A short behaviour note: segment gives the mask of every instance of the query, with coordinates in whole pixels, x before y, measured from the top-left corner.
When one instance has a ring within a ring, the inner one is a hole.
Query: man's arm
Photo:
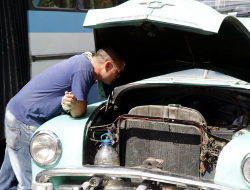
[[[71,113],[72,117],[76,118],[79,117],[83,116],[86,111],[87,105],[88,104],[84,101],[77,101],[75,96],[67,91],[66,90],[65,95],[62,99],[61,105],[62,105],[64,111],[68,113],[69,112]]]
[[[75,105],[74,106],[70,111],[70,112],[72,116],[72,117],[77,118],[83,116],[85,114],[87,106],[87,103],[84,101],[76,101]]]

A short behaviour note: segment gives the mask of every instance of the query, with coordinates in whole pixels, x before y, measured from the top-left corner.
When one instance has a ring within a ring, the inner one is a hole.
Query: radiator
[[[144,160],[150,157],[158,159],[163,159],[164,161],[162,168],[162,170],[171,172],[177,174],[182,174],[195,176],[199,177],[199,165],[200,143],[200,132],[198,127],[188,124],[183,124],[172,122],[170,123],[166,122],[146,121],[142,121],[130,119],[126,119],[126,125],[122,141],[126,141],[121,148],[124,152],[122,160],[123,160],[125,166],[131,167],[136,166],[140,166]],[[182,113],[187,112],[186,115],[191,116],[191,120],[204,121],[200,113],[194,110],[188,108],[186,109],[182,107]],[[166,113],[172,111],[166,106],[162,106],[162,111]],[[151,106],[152,110],[156,107]],[[143,106],[144,112],[145,110],[145,106]],[[136,112],[130,111],[134,114]],[[153,113],[151,116],[155,116]],[[198,116],[193,116],[196,114]],[[147,114],[143,114],[146,116]],[[186,120],[189,118],[185,118]],[[177,115],[178,117],[178,110]]]

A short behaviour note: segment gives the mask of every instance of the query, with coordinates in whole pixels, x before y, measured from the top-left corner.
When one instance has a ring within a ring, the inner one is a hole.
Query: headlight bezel
[[[53,132],[48,130],[41,130],[36,132],[35,132],[31,139],[30,138],[29,151],[31,156],[34,161],[35,162],[40,165],[45,166],[49,166],[53,165],[57,161],[61,154],[62,150],[61,142],[57,135]],[[41,135],[49,135],[54,141],[56,149],[54,157],[48,161],[42,162],[37,160],[32,153],[32,152],[31,148],[32,144],[36,138],[37,137]]]
[[[244,166],[247,160],[250,159],[250,153],[249,153],[247,154],[246,154],[242,161],[241,165],[241,169],[243,177],[247,185],[250,186],[250,180],[247,179],[244,174]]]

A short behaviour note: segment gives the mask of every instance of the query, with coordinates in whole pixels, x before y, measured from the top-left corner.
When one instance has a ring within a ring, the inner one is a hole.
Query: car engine
[[[249,118],[248,114],[250,110],[248,108],[250,103],[247,90],[227,88],[174,85],[155,85],[142,84],[138,85],[128,85],[117,88],[109,99],[106,104],[101,106],[99,112],[94,114],[91,118],[91,123],[88,127],[88,131],[86,135],[87,143],[83,160],[83,163],[93,165],[93,161],[96,154],[101,145],[100,140],[100,135],[107,132],[112,133],[114,139],[112,145],[119,155],[121,166],[164,171],[172,174],[197,177],[202,179],[213,180],[215,173],[218,157],[222,149],[232,138],[233,134],[249,124]],[[116,181],[117,189],[124,189],[125,185],[136,183],[135,187],[144,182],[139,179],[120,179],[122,188],[118,188],[119,182]],[[171,189],[179,188],[178,184],[173,187],[164,183],[149,183],[152,189]],[[106,184],[115,182],[107,180]],[[104,189],[109,189],[107,185]]]

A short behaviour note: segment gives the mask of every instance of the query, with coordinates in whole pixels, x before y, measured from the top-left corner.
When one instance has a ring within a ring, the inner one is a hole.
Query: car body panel
[[[214,182],[217,184],[224,185],[240,189],[250,189],[250,187],[245,183],[244,178],[242,175],[241,168],[242,161],[245,156],[250,152],[250,133],[248,133],[236,138],[231,141],[225,146],[220,154],[217,165],[215,177]]]
[[[149,15],[148,20],[154,22],[161,23],[169,27],[173,26],[172,27],[176,29],[180,29],[188,31],[193,32],[209,35],[216,33],[218,33],[221,24],[226,16],[227,15],[222,15],[213,9],[207,6],[204,6],[204,4],[196,1],[185,0],[177,1],[171,0],[173,1],[163,1],[168,2],[173,4],[175,6],[164,6],[161,8],[155,8],[153,12]]]
[[[40,166],[32,160],[32,168],[33,180],[35,180],[37,174],[42,171],[46,169],[55,168],[81,168],[85,165],[82,162],[84,145],[85,141],[85,135],[87,126],[91,124],[90,116],[103,102],[92,104],[93,105],[88,105],[87,112],[85,116],[81,118],[73,118],[69,115],[65,115],[59,116],[47,122],[40,127],[37,131],[42,130],[49,130],[53,132],[58,136],[62,143],[62,154],[58,161],[54,165],[46,167],[44,166]],[[228,143],[223,149],[220,155],[215,174],[215,178],[214,183],[216,184],[238,189],[250,189],[246,184],[243,179],[241,172],[241,162],[245,155],[250,152],[250,144],[249,140],[250,136],[250,133],[237,137],[237,138]],[[62,176],[60,177],[55,177],[49,180],[53,184],[55,188],[59,187],[62,183],[68,180],[77,180],[76,177],[66,177]],[[152,79],[152,83],[156,83],[156,79]],[[180,83],[177,84],[183,84],[188,85],[188,83],[186,82]],[[193,85],[192,80],[189,85]],[[234,156],[232,156],[232,152],[234,152]],[[151,80],[148,78],[147,82]],[[159,79],[160,83],[163,82]],[[222,85],[222,87],[226,85]]]
[[[138,81],[137,81],[131,84],[139,84],[148,83],[161,84],[159,83],[166,84],[184,84],[204,86],[212,86],[229,87],[246,89],[250,89],[250,83],[244,81],[216,72],[203,69],[190,69],[188,70],[176,72],[169,74],[164,75]],[[107,98],[107,96],[103,88],[103,83],[100,81],[98,81],[98,89],[99,99],[106,98]]]
[[[182,71],[164,75],[143,80],[135,82],[133,83],[162,83],[167,84],[165,83],[174,84],[189,84],[203,86],[211,86],[230,87],[237,88],[250,89],[250,85],[249,83],[220,73],[212,71],[199,69],[192,69],[190,70]]]
[[[110,26],[122,25],[124,22],[126,26],[128,22],[134,25],[138,25],[143,23],[142,22],[147,20],[148,15],[151,14],[152,10],[153,9],[149,9],[145,6],[138,9],[138,5],[133,2],[135,1],[127,1],[121,5],[115,6],[117,7],[103,9],[89,10],[87,16],[88,14],[88,19],[85,19],[84,23],[84,27],[93,28],[111,27]],[[105,14],[105,19],[104,17]]]
[[[238,18],[238,19],[248,30],[249,32],[250,30],[250,22],[249,18]],[[249,35],[249,34],[248,33],[248,35]]]
[[[131,0],[116,7],[99,10],[90,10],[87,15],[83,27],[94,28],[95,41],[96,49],[109,45],[118,49],[122,54],[127,64],[122,76],[114,82],[114,87],[151,77],[184,70],[196,68],[206,69],[215,71],[238,78],[242,80],[250,82],[249,76],[250,72],[249,65],[244,63],[250,61],[250,56],[248,52],[250,51],[250,22],[248,18],[238,18],[220,13],[205,4],[192,0],[178,0],[174,1],[166,0],[160,2],[170,4],[174,4],[174,6],[165,5],[161,8],[147,8],[145,1]],[[112,87],[103,84],[106,93],[110,92]],[[155,35],[149,35],[152,30]],[[140,73],[136,72],[140,69]]]
[[[93,111],[103,102],[99,102],[91,105],[88,105],[86,114],[80,118],[74,118],[67,114],[56,117],[54,119],[50,120],[44,124],[40,127],[39,127],[37,131],[43,130],[47,130],[51,131],[57,135],[61,142],[62,146],[62,152],[60,157],[56,163],[50,166],[43,166],[36,164],[32,159],[32,177],[34,181],[36,176],[40,171],[49,168],[61,168],[78,167],[82,167],[83,163],[82,162],[83,153],[84,135],[87,129],[86,125],[88,122],[91,115],[95,112]]]
[[[161,26],[166,26],[182,30],[185,30],[198,33],[211,35],[218,32],[223,22],[229,18],[232,20],[236,20],[240,28],[243,23],[249,32],[250,27],[248,19],[244,18],[237,18],[223,14],[221,14],[212,8],[200,2],[192,0],[161,0],[162,4],[167,4],[159,8],[148,8],[147,1],[131,0],[126,2],[121,5],[112,8],[95,10],[89,10],[89,11],[83,25],[86,28],[94,28],[94,29],[114,26],[131,25],[141,24],[144,21],[149,21],[164,24]],[[154,2],[153,0],[148,2]],[[242,22],[241,24],[238,20]]]

